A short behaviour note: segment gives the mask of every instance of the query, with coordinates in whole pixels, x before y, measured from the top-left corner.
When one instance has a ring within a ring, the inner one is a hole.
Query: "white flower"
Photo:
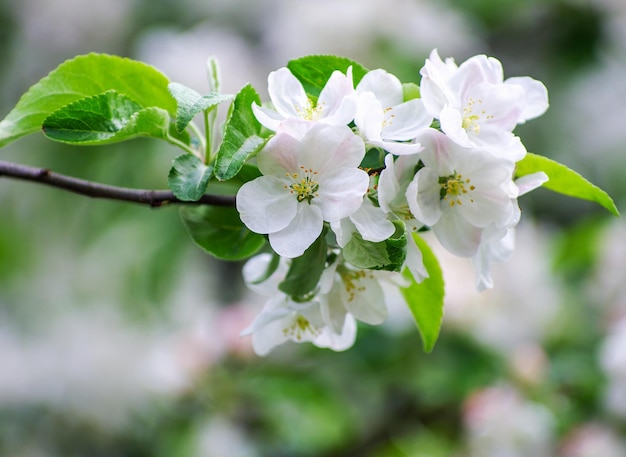
[[[316,123],[300,140],[285,133],[279,133],[271,139],[257,157],[259,169],[264,175],[244,184],[238,191],[236,201],[241,220],[253,232],[269,235],[270,245],[279,255],[291,258],[300,256],[320,235],[324,221],[334,222],[350,216],[360,208],[370,180],[366,172],[357,168],[365,153],[363,141],[347,127],[331,126]]]
[[[529,77],[517,77],[504,80],[502,65],[497,59],[483,55],[474,56],[457,67],[451,59],[442,60],[434,49],[421,70],[421,96],[428,113],[440,120],[441,130],[457,143],[465,147],[479,147],[499,156],[515,161],[522,159],[527,151],[519,139],[512,132],[516,125],[543,114],[548,107],[547,90],[542,83]]]
[[[358,105],[356,115],[354,120],[361,136],[365,138],[367,144],[379,147],[397,155],[410,154],[416,153],[423,149],[420,144],[412,142],[421,130],[430,126],[433,118],[426,112],[421,99],[414,99],[404,102],[402,85],[398,78],[382,69],[378,69],[369,72],[364,76],[356,87]]]
[[[313,103],[306,93],[301,83],[291,72],[288,68],[284,67],[271,73],[268,78],[268,90],[270,98],[275,110],[262,107],[253,102],[252,106],[253,112],[260,123],[270,130],[277,131],[284,120],[293,118],[333,125],[347,125],[353,120],[356,110],[356,105],[352,74],[352,67],[348,68],[346,75],[338,71],[333,72],[319,96],[317,103]]]
[[[244,280],[249,288],[257,292],[270,297],[261,312],[249,326],[240,333],[243,336],[252,334],[252,342],[255,353],[262,356],[267,355],[273,348],[288,341],[300,342],[310,342],[319,347],[329,348],[338,351],[347,349],[353,345],[356,337],[356,322],[352,316],[344,313],[340,325],[332,327],[326,317],[328,306],[324,294],[331,289],[335,267],[325,270],[316,294],[308,301],[303,303],[296,302],[277,288],[284,278],[288,268],[288,261],[281,258],[276,269],[268,275],[272,260],[272,254],[264,253],[250,259],[244,266],[242,272]]]
[[[518,191],[512,180],[514,163],[508,160],[496,158],[486,152],[479,150],[467,150],[455,144],[445,135],[432,129],[422,137],[426,148],[420,155],[424,167],[420,169],[407,189],[406,195],[411,212],[416,219],[431,227],[442,245],[451,252],[461,257],[470,257],[477,253],[480,244],[483,229],[493,224],[495,228],[509,227],[517,223],[519,216],[519,209],[515,201]]]
[[[286,295],[279,292],[268,301],[263,309],[249,327],[242,331],[241,336],[252,334],[252,342],[255,353],[262,356],[267,355],[273,348],[288,341],[300,342],[310,342],[319,347],[325,347],[338,351],[346,350],[353,345],[356,337],[356,324],[352,316],[346,315],[342,326],[339,331],[335,332],[325,324],[321,314],[319,301],[315,300],[304,303],[298,303],[292,300]]]
[[[392,215],[404,222],[407,230],[407,253],[405,264],[412,274],[415,280],[419,282],[428,277],[428,273],[423,264],[422,255],[413,238],[412,233],[423,226],[421,222],[416,220],[410,210],[406,195],[407,188],[415,176],[415,170],[419,161],[419,155],[400,156],[395,161],[393,155],[386,155],[385,160],[385,169],[381,172],[378,184],[378,198],[381,209],[387,213]]]

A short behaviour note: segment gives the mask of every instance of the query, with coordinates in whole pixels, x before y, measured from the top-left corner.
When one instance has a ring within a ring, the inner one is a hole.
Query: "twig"
[[[4,161],[0,161],[0,176],[33,182],[47,185],[92,198],[98,198],[129,202],[148,205],[154,208],[169,204],[202,204],[218,206],[235,206],[235,196],[210,195],[206,194],[196,201],[183,201],[176,198],[170,190],[151,190],[126,188],[102,184],[52,172],[48,169],[27,166]]]

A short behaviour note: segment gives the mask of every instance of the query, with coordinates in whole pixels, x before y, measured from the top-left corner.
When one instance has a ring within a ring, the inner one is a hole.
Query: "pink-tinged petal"
[[[255,102],[251,106],[254,114],[256,118],[262,125],[270,130],[274,131],[278,130],[281,123],[284,119],[279,113],[273,110],[259,106]]]
[[[439,176],[432,168],[422,168],[415,176],[406,191],[406,197],[410,209],[415,219],[426,225],[432,226],[437,223],[441,216],[440,199],[440,186],[438,182]]]
[[[278,133],[268,141],[264,148],[257,154],[257,165],[262,174],[267,175],[273,175],[282,179],[287,174],[297,173],[299,171],[298,158],[298,154],[302,144],[295,138],[285,133]]]
[[[478,55],[472,57],[461,64],[458,70],[450,79],[449,83],[453,92],[464,98],[472,88],[482,83],[499,84],[503,83],[503,72],[502,65],[497,59],[483,55]]]
[[[453,254],[462,257],[471,257],[476,254],[481,241],[481,237],[482,229],[471,225],[458,211],[444,211],[437,224],[433,226],[433,231],[441,244],[445,248]]]
[[[272,176],[262,176],[244,184],[239,190],[236,197],[236,206],[242,221],[252,232],[263,234],[272,233],[283,229],[289,225],[296,215],[297,200],[284,188],[284,181]]]
[[[403,102],[403,93],[402,84],[399,79],[395,76],[382,69],[377,69],[368,72],[361,80],[357,86],[356,91],[360,94],[366,92],[370,92],[374,94],[376,98],[381,104],[383,108],[387,108],[398,105]]]
[[[278,129],[276,131],[277,134],[280,133],[286,134],[300,141],[301,141],[309,130],[317,124],[316,122],[303,119],[299,118],[289,118],[281,122]]]
[[[300,165],[316,171],[321,175],[338,168],[347,167],[358,167],[365,154],[365,146],[362,139],[357,136],[346,126],[334,126],[318,124],[311,128],[303,138],[298,157]]]
[[[268,78],[268,93],[273,104],[276,109],[284,118],[297,117],[302,117],[302,112],[306,111],[310,106],[310,102],[300,82],[291,72],[288,68],[284,67],[271,73]]]
[[[358,108],[355,118],[355,123],[359,130],[360,135],[370,141],[377,141],[381,140],[381,132],[383,128],[384,118],[384,109],[380,103],[372,92],[365,92],[360,94],[357,100],[358,104]]]
[[[519,119],[519,123],[523,123],[528,120],[535,118],[545,113],[549,106],[548,93],[547,89],[543,83],[530,77],[513,77],[506,80],[504,84],[513,84],[522,87],[525,92],[525,107]]]
[[[269,234],[269,238],[270,244],[276,253],[284,257],[293,258],[301,256],[304,252],[320,236],[323,226],[323,222],[320,210],[316,206],[303,202],[297,204],[297,213],[288,226],[281,230]]]
[[[523,195],[541,186],[550,179],[544,172],[537,172],[527,175],[523,176],[515,180],[515,184],[519,190],[519,196]]]
[[[425,279],[429,277],[429,275],[423,263],[423,256],[410,231],[407,231],[407,251],[405,264],[411,273],[414,279],[417,283],[421,283]]]
[[[394,106],[388,109],[385,113],[385,121],[381,134],[382,138],[386,140],[405,141],[414,139],[422,129],[428,128],[432,122],[432,117],[426,111],[422,100],[418,99],[413,99],[408,101]]]
[[[350,218],[358,231],[365,241],[378,242],[383,241],[392,236],[395,231],[395,227],[393,223],[387,219],[385,212],[381,208],[377,207],[366,197],[365,197],[361,206]]]
[[[449,139],[458,144],[464,147],[472,147],[473,144],[468,135],[468,132],[463,127],[463,120],[460,110],[447,106],[442,109],[440,116],[440,123],[442,131],[446,134]]]
[[[319,185],[319,195],[312,200],[312,205],[317,205],[320,209],[325,221],[332,222],[350,216],[359,209],[362,204],[364,195],[367,191],[369,184],[369,177],[365,171],[357,168],[339,168],[331,171],[325,174],[320,176]]]

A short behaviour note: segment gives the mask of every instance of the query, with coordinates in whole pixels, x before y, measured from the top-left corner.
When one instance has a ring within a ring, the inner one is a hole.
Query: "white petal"
[[[273,175],[279,178],[283,178],[286,173],[290,174],[298,171],[298,153],[301,147],[300,142],[296,139],[289,135],[284,133],[279,133],[272,137],[257,156],[257,164],[262,174],[267,175]]]
[[[374,94],[376,98],[381,104],[383,108],[388,108],[402,103],[403,99],[403,92],[402,85],[399,79],[395,76],[382,69],[377,69],[368,72],[360,81],[356,89],[357,93],[370,92]]]
[[[519,196],[523,195],[539,187],[549,180],[549,177],[543,172],[537,172],[527,175],[523,176],[515,180],[515,184],[519,189]]]
[[[321,302],[320,308],[324,322],[330,329],[334,333],[340,333],[344,325],[347,312],[344,306],[344,300],[340,293],[341,291],[340,287],[342,286],[341,281],[336,275],[333,275],[333,286],[326,297]]]
[[[349,217],[347,217],[338,221],[334,221],[330,222],[331,229],[335,234],[336,240],[338,245],[343,248],[348,242],[351,238],[353,233],[357,231],[356,227]]]
[[[314,345],[323,348],[328,348],[337,351],[343,351],[348,349],[353,346],[356,338],[357,327],[354,318],[347,313],[341,333],[338,334],[334,332],[328,327],[323,327],[319,336],[317,336],[313,342]]]
[[[442,110],[440,116],[440,122],[442,131],[446,134],[449,139],[458,144],[464,147],[472,147],[473,144],[469,137],[467,132],[463,127],[463,121],[462,116],[459,110],[446,105]]]
[[[407,252],[405,264],[411,273],[416,282],[419,283],[430,276],[423,263],[423,256],[412,235],[411,231],[407,231]]]
[[[364,92],[359,95],[358,99],[358,107],[355,119],[355,123],[359,130],[360,135],[370,141],[377,141],[381,140],[381,133],[383,128],[384,116],[384,109],[380,103],[372,92]]]
[[[355,115],[356,109],[356,102],[352,79],[352,74],[350,69],[347,76],[339,71],[334,71],[320,93],[317,103],[317,107],[321,110],[321,121],[334,125],[346,125],[352,121]]]
[[[523,123],[528,120],[535,118],[545,113],[549,106],[548,93],[547,89],[543,83],[530,77],[514,77],[506,79],[505,84],[514,84],[522,87],[525,92],[525,100],[526,102],[524,110],[518,123]]]
[[[361,207],[350,218],[363,238],[365,240],[375,242],[383,241],[392,236],[395,231],[395,227],[393,223],[387,219],[385,212],[381,208],[377,207],[365,196]]]
[[[413,180],[409,185],[406,192],[406,197],[411,212],[415,218],[423,224],[432,226],[437,223],[441,215],[440,200],[440,186],[438,182],[439,175],[432,169],[427,167],[418,171]]]
[[[384,322],[387,317],[388,312],[385,303],[383,292],[379,283],[372,276],[372,272],[365,272],[368,276],[355,278],[352,284],[344,285],[342,292],[347,310],[351,314],[358,320],[371,325],[378,325]],[[348,291],[346,286],[355,287],[356,291],[352,289]]]
[[[288,68],[284,67],[271,73],[268,78],[268,92],[271,100],[276,109],[284,118],[297,117],[301,117],[301,112],[309,106],[310,102],[300,82],[291,72]]]
[[[432,122],[432,116],[428,115],[424,107],[422,99],[413,99],[392,107],[386,111],[386,121],[381,134],[382,138],[386,140],[405,141],[414,139],[422,129],[429,127]]]
[[[334,170],[319,178],[319,197],[315,197],[312,201],[312,204],[319,206],[324,220],[329,222],[336,221],[351,215],[359,209],[363,201],[363,197],[367,191],[369,184],[369,177],[365,171],[357,168],[340,168]]]
[[[273,176],[262,176],[244,184],[239,190],[236,197],[236,206],[242,221],[250,230],[256,233],[266,234],[281,230],[288,226],[296,215],[297,200],[285,190],[283,181]]]
[[[254,114],[256,118],[262,125],[270,130],[275,131],[279,128],[280,124],[284,119],[279,113],[273,110],[264,107],[258,106],[255,102],[251,106]]]
[[[441,216],[437,224],[433,227],[433,231],[444,248],[445,248],[453,254],[462,257],[471,257],[477,252],[481,239],[481,229],[473,226],[466,221],[457,211],[444,211]]]
[[[305,202],[297,203],[297,212],[294,218],[286,228],[269,234],[269,238],[270,244],[276,253],[284,257],[293,258],[301,256],[304,252],[319,236],[322,230],[323,222],[320,210],[316,207]]]
[[[333,126],[321,124],[317,124],[310,129],[302,139],[302,145],[299,151],[299,163],[303,166],[317,171],[321,174],[343,167],[358,167],[365,154],[365,147],[362,139],[357,136],[346,126]]]

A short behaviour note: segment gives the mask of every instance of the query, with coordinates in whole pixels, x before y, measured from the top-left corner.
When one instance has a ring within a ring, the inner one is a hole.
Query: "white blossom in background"
[[[402,84],[398,78],[382,69],[369,71],[361,80],[356,88],[358,102],[355,123],[361,136],[365,139],[367,145],[379,147],[395,155],[415,154],[423,149],[421,145],[413,141],[421,131],[429,127],[432,122],[432,118],[425,110],[421,99],[412,99],[404,102],[404,97]]]
[[[283,120],[290,119],[299,119],[313,123],[317,122],[330,125],[345,126],[353,120],[356,110],[356,96],[353,84],[351,66],[347,71],[347,75],[335,70],[321,91],[317,102],[313,103],[306,93],[301,83],[291,72],[288,68],[284,67],[270,73],[268,77],[268,93],[274,109],[265,108],[253,103],[252,108],[257,119],[262,125],[271,130],[278,131]]]
[[[559,457],[623,457],[626,453],[626,441],[618,432],[608,425],[598,422],[590,422],[577,427],[566,436],[562,445]]]
[[[279,255],[292,258],[300,256],[321,234],[324,221],[334,222],[350,216],[360,208],[369,184],[369,178],[366,172],[358,168],[365,153],[363,142],[346,127],[316,124],[300,140],[285,133],[279,133],[270,140],[257,157],[259,169],[264,175],[244,184],[237,193],[237,207],[242,221],[252,232],[268,234],[271,246]]]
[[[542,83],[529,77],[517,77],[504,80],[502,65],[496,58],[479,55],[472,57],[458,66],[450,59],[442,60],[434,49],[421,71],[422,77],[420,85],[421,95],[428,113],[440,121],[442,131],[454,142],[465,147],[477,147],[488,151],[497,156],[517,161],[523,158],[526,152],[525,148],[519,139],[512,132],[515,126],[544,113],[548,107],[548,99],[547,90]]]
[[[599,356],[600,365],[607,379],[607,383],[604,395],[604,405],[607,410],[618,417],[626,420],[626,317],[623,317],[613,324],[609,330],[602,344]]]
[[[526,399],[511,386],[503,385],[486,388],[471,395],[466,401],[463,418],[467,446],[469,450],[469,457],[553,457],[555,452],[554,439],[555,419],[551,412],[541,404],[534,403]]]

